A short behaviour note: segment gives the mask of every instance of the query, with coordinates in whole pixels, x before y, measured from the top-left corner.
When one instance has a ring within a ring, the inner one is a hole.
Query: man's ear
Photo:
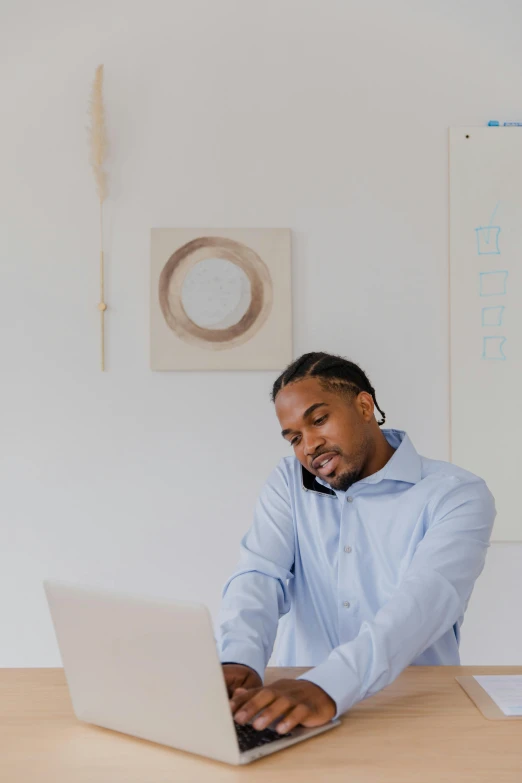
[[[374,402],[372,396],[367,392],[363,392],[365,391],[359,393],[356,401],[358,405],[362,415],[365,421],[369,422],[374,416]]]

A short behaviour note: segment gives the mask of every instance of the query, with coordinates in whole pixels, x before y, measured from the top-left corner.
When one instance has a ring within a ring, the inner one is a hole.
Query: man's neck
[[[396,451],[388,442],[386,438],[379,429],[375,439],[373,452],[370,458],[365,465],[361,478],[366,478],[380,471],[388,462]]]

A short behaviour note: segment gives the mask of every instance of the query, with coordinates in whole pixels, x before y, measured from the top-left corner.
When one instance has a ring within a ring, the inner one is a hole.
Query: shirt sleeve
[[[279,618],[289,611],[290,604],[287,581],[293,578],[292,569],[295,551],[293,522],[288,485],[283,466],[279,465],[273,472],[261,492],[256,505],[252,527],[241,541],[240,558],[237,568],[224,587],[221,608],[218,620],[219,629],[218,638],[220,661],[225,662],[234,662],[246,665],[257,671],[262,679],[274,645]]]
[[[427,532],[419,544],[395,594],[378,612],[372,622],[363,622],[356,639],[336,647],[325,661],[300,677],[318,685],[337,703],[337,717],[363,699],[372,695],[389,684],[433,643],[452,628],[465,611],[475,582],[483,569],[495,515],[494,499],[484,482],[463,483],[458,478],[450,477],[451,487],[431,511]]]

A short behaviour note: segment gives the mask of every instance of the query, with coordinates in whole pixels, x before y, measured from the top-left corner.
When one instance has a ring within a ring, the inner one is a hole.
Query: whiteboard
[[[451,460],[485,479],[496,500],[497,514],[492,541],[522,541],[522,253],[522,127],[450,128],[450,371],[451,393]]]

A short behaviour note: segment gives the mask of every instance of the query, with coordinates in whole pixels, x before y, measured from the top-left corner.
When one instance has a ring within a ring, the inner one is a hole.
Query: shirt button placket
[[[352,587],[352,580],[350,577],[343,586],[348,592]],[[351,602],[347,600],[343,600],[342,605],[343,609],[351,609]],[[344,552],[348,554],[352,554],[352,547],[349,545],[344,545]],[[350,494],[346,498],[347,503],[353,503],[354,499]],[[347,577],[351,570],[347,572]]]
[[[346,553],[350,554],[352,551],[352,547],[348,545],[347,544],[344,548],[345,553]],[[352,503],[354,499],[353,498],[352,496],[347,496],[346,500],[348,501],[346,502]]]

